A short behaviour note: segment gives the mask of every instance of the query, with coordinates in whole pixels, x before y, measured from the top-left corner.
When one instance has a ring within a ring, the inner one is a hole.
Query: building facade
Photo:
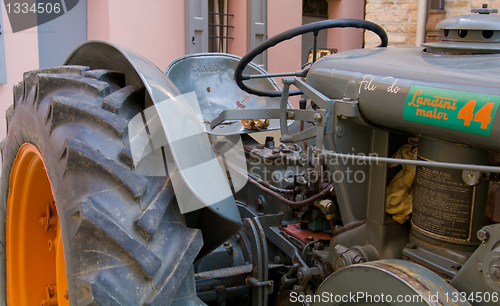
[[[87,40],[106,40],[139,53],[164,70],[171,61],[186,54],[199,52],[220,51],[242,56],[265,39],[289,29],[317,19],[304,18],[303,9],[303,2],[309,7],[316,5],[327,5],[326,14],[321,18],[364,18],[365,0],[144,0],[80,0],[75,7],[60,17],[37,27],[14,33],[12,31],[4,3],[0,0],[0,88],[0,113],[4,114],[5,110],[12,104],[12,87],[21,80],[25,71],[61,65],[73,49]],[[302,49],[308,49],[302,45],[302,38],[298,37],[270,49],[267,54],[256,60],[270,72],[297,71],[303,63]],[[340,51],[362,47],[363,41],[363,31],[353,29],[327,31],[320,47],[336,48]],[[0,123],[0,140],[6,136],[6,126],[3,114]],[[2,56],[6,59],[3,65]]]

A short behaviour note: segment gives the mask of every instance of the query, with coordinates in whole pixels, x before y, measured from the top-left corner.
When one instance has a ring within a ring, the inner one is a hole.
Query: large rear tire
[[[167,177],[148,177],[135,172],[128,145],[127,126],[130,119],[145,108],[146,93],[142,84],[127,84],[124,74],[106,70],[93,70],[80,66],[64,66],[25,73],[24,80],[14,87],[14,104],[6,112],[8,133],[3,145],[0,220],[0,305],[39,305],[50,296],[49,287],[57,291],[58,304],[83,305],[144,305],[197,304],[192,268],[192,264],[203,244],[200,230],[188,228],[178,210],[171,184]],[[61,255],[53,262],[50,256],[32,256],[50,252],[44,232],[55,230],[52,234],[62,238],[67,286],[67,295],[61,275]],[[29,178],[37,176],[46,177],[56,210],[50,211],[50,193],[44,198],[38,197],[37,181]],[[34,152],[26,164],[39,166],[24,167],[22,161],[26,156],[26,148]],[[52,229],[48,228],[42,222],[58,215]],[[45,275],[44,281],[32,282],[38,275]],[[34,226],[32,220],[42,223]]]

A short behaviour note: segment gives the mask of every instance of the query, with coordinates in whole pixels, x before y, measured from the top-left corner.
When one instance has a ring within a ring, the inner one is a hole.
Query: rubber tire
[[[192,305],[202,303],[196,296],[192,264],[203,244],[200,230],[186,227],[184,219],[178,210],[170,180],[166,177],[149,177],[138,174],[134,169],[128,143],[127,126],[130,119],[144,108],[147,93],[142,84],[127,84],[124,74],[106,70],[93,70],[80,66],[63,66],[25,73],[23,81],[14,87],[14,104],[6,112],[8,133],[2,147],[2,166],[0,225],[0,305],[6,305],[5,226],[10,171],[20,146],[27,142],[36,146],[42,155],[53,191],[60,220],[68,282],[70,305],[168,305],[173,304]]]

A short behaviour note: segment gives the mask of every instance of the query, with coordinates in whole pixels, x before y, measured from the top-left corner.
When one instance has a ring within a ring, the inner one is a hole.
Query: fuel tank
[[[439,43],[425,44],[421,47],[395,48],[376,48],[348,51],[321,58],[311,68],[305,81],[330,98],[339,99],[346,97],[358,101],[361,115],[367,122],[374,125],[413,133],[420,135],[464,144],[496,152],[500,152],[500,117],[497,113],[500,102],[500,16],[471,14],[459,16],[442,21],[445,40]]]

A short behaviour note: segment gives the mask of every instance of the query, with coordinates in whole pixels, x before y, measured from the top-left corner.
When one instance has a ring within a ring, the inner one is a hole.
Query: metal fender
[[[224,242],[241,228],[241,219],[228,181],[199,119],[199,107],[194,93],[181,95],[178,89],[160,69],[139,54],[111,43],[102,41],[88,41],[76,48],[65,61],[65,65],[79,65],[88,66],[92,69],[106,69],[124,72],[126,85],[144,85],[147,92],[145,110],[131,119],[128,130],[129,145],[136,169],[143,175],[156,176],[169,175],[173,186],[180,212],[184,214],[188,226],[201,229],[204,241],[204,245],[198,257],[202,257]]]

